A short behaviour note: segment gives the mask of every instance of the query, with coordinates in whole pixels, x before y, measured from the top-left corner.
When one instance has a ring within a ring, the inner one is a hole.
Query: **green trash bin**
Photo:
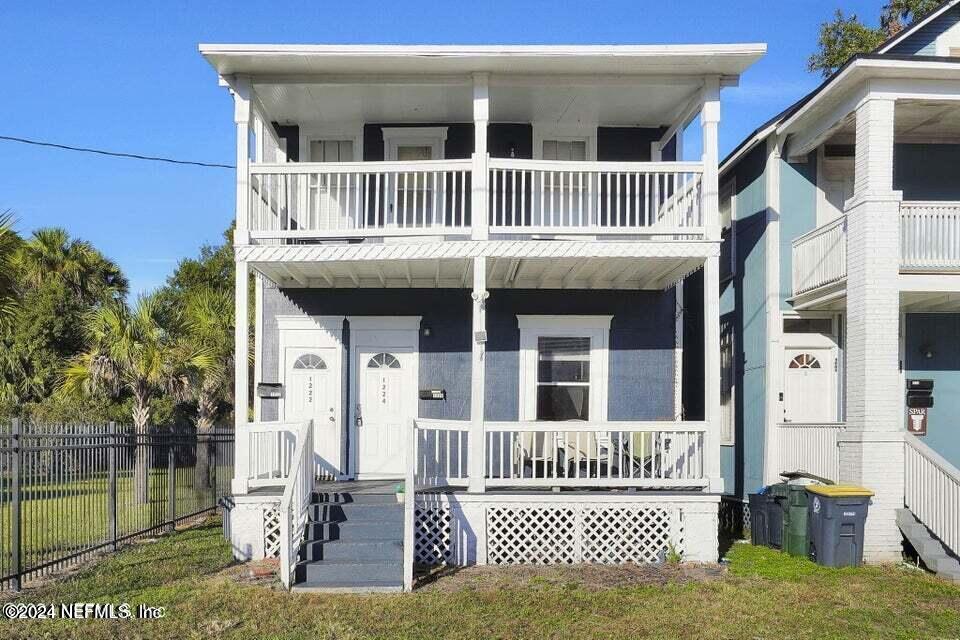
[[[780,483],[771,486],[770,490],[781,509],[783,516],[781,549],[794,556],[805,557],[808,553],[808,514],[807,484],[795,483]]]

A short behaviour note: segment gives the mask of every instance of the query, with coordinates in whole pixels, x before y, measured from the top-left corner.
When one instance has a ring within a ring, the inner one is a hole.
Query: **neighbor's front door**
[[[408,348],[359,347],[357,351],[356,391],[357,403],[355,409],[357,444],[358,474],[367,477],[399,476],[403,474],[405,458],[404,454],[405,436],[409,419],[415,416],[417,399],[416,392],[416,373],[412,371],[414,363],[413,351]]]
[[[799,423],[836,422],[836,401],[835,390],[836,376],[833,366],[834,353],[832,349],[824,348],[785,349],[784,400],[784,421]]]

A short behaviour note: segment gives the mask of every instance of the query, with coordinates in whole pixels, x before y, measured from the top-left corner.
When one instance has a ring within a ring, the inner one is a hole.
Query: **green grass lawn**
[[[144,603],[167,608],[163,620],[101,621],[0,621],[0,638],[105,638],[308,638],[312,639],[391,638],[646,638],[960,638],[960,587],[908,568],[890,567],[832,570],[762,548],[739,544],[732,548],[728,572],[689,572],[669,565],[662,570],[665,580],[634,584],[610,580],[620,586],[602,587],[594,580],[578,578],[595,572],[572,568],[527,571],[468,569],[411,594],[371,595],[300,595],[240,580],[217,521],[127,550],[65,580],[21,595],[20,602],[67,602]],[[629,567],[600,575],[629,574]]]

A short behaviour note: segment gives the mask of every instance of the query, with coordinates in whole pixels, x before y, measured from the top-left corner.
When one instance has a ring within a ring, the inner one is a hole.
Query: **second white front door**
[[[836,376],[833,365],[835,350],[827,348],[785,349],[784,394],[784,422],[811,423],[836,421]]]

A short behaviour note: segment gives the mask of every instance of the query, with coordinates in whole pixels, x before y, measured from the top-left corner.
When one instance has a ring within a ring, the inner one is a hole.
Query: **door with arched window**
[[[416,391],[415,387],[416,373],[411,370],[413,363],[410,350],[391,348],[360,348],[357,360],[358,398],[355,415],[358,450],[358,472],[365,477],[386,476],[395,476],[403,473],[406,425],[408,420],[415,415]]]
[[[836,377],[833,350],[824,348],[785,349],[784,398],[784,422],[801,423],[832,422],[836,420]]]
[[[339,383],[337,349],[326,347],[286,347],[284,355],[285,377],[285,395],[283,405],[283,419],[288,422],[299,422],[312,419],[314,423],[317,475],[335,477],[340,473],[339,432],[340,417],[338,397]]]

